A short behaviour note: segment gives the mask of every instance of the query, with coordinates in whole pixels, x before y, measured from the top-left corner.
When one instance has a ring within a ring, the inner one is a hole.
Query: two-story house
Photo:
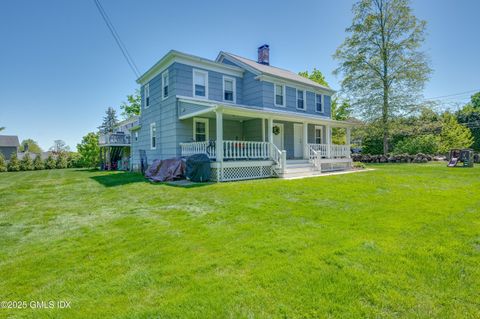
[[[137,137],[132,140],[132,164],[134,169],[138,169],[140,162],[140,150],[145,150],[149,162],[155,159],[163,159],[205,152],[211,159],[212,175],[216,181],[224,181],[278,176],[282,177],[317,173],[330,169],[347,168],[351,166],[350,151],[350,133],[351,123],[331,120],[331,98],[333,90],[289,71],[269,65],[269,45],[263,45],[258,50],[258,62],[226,52],[220,52],[215,61],[171,50],[136,81],[141,85],[142,107],[139,124],[132,133]],[[347,145],[332,145],[331,140],[332,127],[346,128]]]

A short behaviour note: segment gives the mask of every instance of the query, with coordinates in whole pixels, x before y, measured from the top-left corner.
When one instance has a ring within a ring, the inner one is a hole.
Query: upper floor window
[[[150,98],[149,83],[148,83],[144,85],[144,100],[145,102],[144,107],[147,108],[150,106]]]
[[[297,108],[303,110],[305,110],[305,92],[306,91],[297,89]]]
[[[151,145],[150,145],[152,150],[156,149],[156,123],[151,123],[150,126],[150,133]]]
[[[278,84],[274,84],[275,92],[274,91],[275,97],[275,106],[285,106],[285,86],[283,85]]]
[[[316,96],[316,101],[314,102],[316,102],[315,106],[316,104],[316,112],[321,112],[319,113],[323,112],[323,95],[319,94],[314,95]]]
[[[197,70],[193,70],[193,96],[196,97],[206,98],[207,97],[208,87],[208,73],[205,71]]]
[[[227,101],[235,102],[236,80],[235,78],[227,77],[223,76],[223,98],[226,102]]]
[[[162,75],[162,99],[164,99],[168,97],[169,93],[169,75],[168,71],[165,71]]]
[[[194,118],[193,125],[193,139],[198,142],[207,141],[209,137],[209,134],[208,119],[204,118]]]

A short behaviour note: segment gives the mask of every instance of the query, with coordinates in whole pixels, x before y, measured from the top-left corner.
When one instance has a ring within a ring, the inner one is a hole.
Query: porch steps
[[[314,166],[307,160],[287,160],[286,166],[284,172],[277,172],[280,178],[289,178],[318,175],[322,172],[314,169]]]

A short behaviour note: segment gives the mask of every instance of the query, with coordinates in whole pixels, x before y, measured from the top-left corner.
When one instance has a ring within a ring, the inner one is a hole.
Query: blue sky
[[[126,97],[138,87],[132,73],[96,9],[93,0],[73,1],[54,0],[34,1],[17,0],[0,2],[0,125],[8,128],[1,133],[37,140],[42,148],[48,149],[55,139],[64,139],[74,150],[76,145],[87,132],[96,130],[108,105],[117,108]],[[351,8],[353,1],[226,1],[101,1],[141,72],[148,69],[171,48],[208,58],[214,59],[220,49],[255,59],[257,47],[264,43],[270,44],[270,64],[296,71],[315,68],[322,70],[333,89],[339,89],[338,80],[331,74],[337,64],[331,56],[345,37],[345,29],[351,22]],[[430,57],[434,73],[424,92],[427,98],[480,89],[480,43],[479,39],[480,27],[480,1],[450,1],[418,0],[412,2],[414,14],[428,22],[428,35],[425,49]],[[462,102],[468,99],[469,93],[449,98],[443,102]]]

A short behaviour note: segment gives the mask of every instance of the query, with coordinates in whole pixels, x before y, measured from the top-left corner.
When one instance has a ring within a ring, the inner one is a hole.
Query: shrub
[[[17,157],[16,153],[13,153],[11,157],[8,164],[8,171],[19,171],[20,169],[20,163]]]
[[[56,168],[60,169],[67,168],[68,166],[68,154],[65,152],[60,152],[57,157],[56,166]]]
[[[34,168],[33,162],[28,152],[26,152],[20,162],[20,169],[24,171],[26,171],[33,170]]]
[[[40,155],[37,155],[33,162],[34,169],[37,170],[41,170],[45,169],[45,164],[43,160],[42,160]]]
[[[50,154],[46,160],[45,163],[45,168],[48,169],[52,169],[56,168],[56,161],[51,154]]]
[[[4,172],[7,171],[7,165],[4,157],[2,153],[0,153],[0,172]]]
[[[70,168],[78,168],[82,167],[82,163],[80,154],[75,152],[70,152],[68,155],[67,163],[67,167]]]
[[[364,163],[360,162],[353,162],[352,165],[353,168],[365,169],[366,167],[366,165]]]
[[[438,151],[438,145],[437,138],[431,134],[419,136],[410,137],[406,138],[398,142],[395,146],[393,154],[408,154],[412,155],[420,153],[432,154],[436,154]]]

